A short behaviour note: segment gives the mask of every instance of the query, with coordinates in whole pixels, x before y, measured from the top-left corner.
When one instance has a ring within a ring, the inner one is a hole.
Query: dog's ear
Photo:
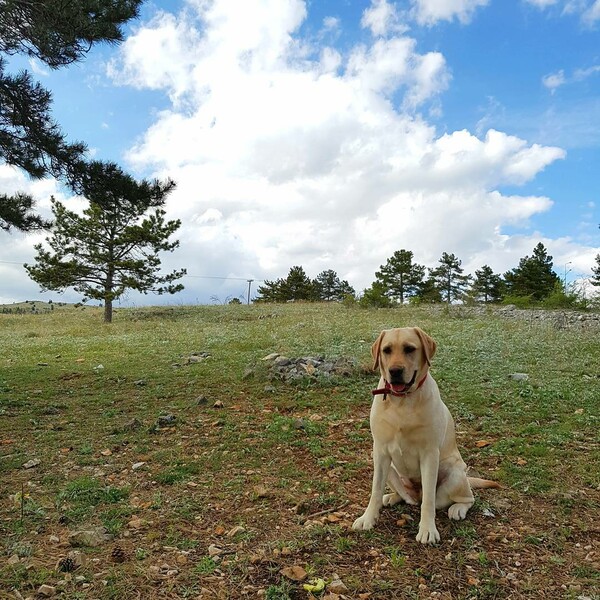
[[[385,332],[386,331],[382,331],[379,335],[377,339],[373,344],[371,350],[372,355],[373,359],[373,370],[375,370],[379,367],[380,359],[380,351],[381,345]]]
[[[431,360],[435,354],[437,346],[436,342],[426,333],[418,327],[414,327],[414,330],[418,336],[422,344],[424,356],[426,361],[427,365],[431,366]]]

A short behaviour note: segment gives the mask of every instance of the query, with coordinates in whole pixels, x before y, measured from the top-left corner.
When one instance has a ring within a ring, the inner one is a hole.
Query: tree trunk
[[[112,299],[105,299],[104,306],[104,322],[106,323],[110,323],[112,322],[113,310],[113,304]]]

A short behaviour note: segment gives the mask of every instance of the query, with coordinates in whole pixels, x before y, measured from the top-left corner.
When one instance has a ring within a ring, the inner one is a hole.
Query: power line
[[[231,281],[244,281],[250,283],[255,281],[258,282],[263,282],[266,280],[258,279],[252,279],[239,277],[221,276],[213,276],[193,275],[187,273],[181,277],[204,279],[220,280]],[[21,262],[0,260],[0,264],[18,265],[21,266],[24,264]]]

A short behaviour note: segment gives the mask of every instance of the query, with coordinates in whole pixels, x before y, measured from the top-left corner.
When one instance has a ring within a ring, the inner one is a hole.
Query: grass
[[[100,309],[64,307],[59,311],[0,315],[0,490],[0,532],[4,551],[0,559],[0,597],[31,596],[42,583],[55,586],[63,577],[54,566],[70,550],[65,543],[71,530],[103,525],[115,538],[100,547],[86,549],[85,588],[71,578],[60,588],[65,598],[197,598],[203,588],[214,591],[216,598],[309,598],[301,584],[280,575],[284,567],[300,565],[312,576],[331,580],[336,573],[348,587],[347,597],[394,598],[400,588],[404,597],[479,598],[556,598],[599,597],[597,523],[600,490],[598,424],[600,346],[598,329],[555,328],[551,322],[412,307],[368,311],[339,305],[170,307],[118,310],[113,325],[102,325]],[[403,505],[384,511],[374,531],[357,534],[349,527],[368,502],[371,475],[369,406],[376,375],[369,373],[371,344],[382,327],[420,325],[439,342],[432,370],[456,422],[462,456],[480,475],[500,481],[503,489],[477,492],[477,503],[464,522],[452,523],[439,511],[440,546],[425,548],[415,542],[419,509]],[[359,365],[350,376],[285,383],[272,379],[262,358],[274,351],[289,356],[349,357]],[[118,543],[127,559],[115,564],[110,554]],[[527,381],[510,380],[514,372],[528,373]],[[209,357],[195,363],[187,359],[204,351]],[[33,458],[41,463],[27,470],[22,465]]]

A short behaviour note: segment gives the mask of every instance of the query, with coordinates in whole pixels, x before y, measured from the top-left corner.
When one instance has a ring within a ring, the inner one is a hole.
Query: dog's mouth
[[[389,383],[389,387],[394,394],[402,394],[407,393],[409,389],[413,386],[416,380],[417,371],[415,370],[411,379],[408,383],[391,378],[391,380]]]

